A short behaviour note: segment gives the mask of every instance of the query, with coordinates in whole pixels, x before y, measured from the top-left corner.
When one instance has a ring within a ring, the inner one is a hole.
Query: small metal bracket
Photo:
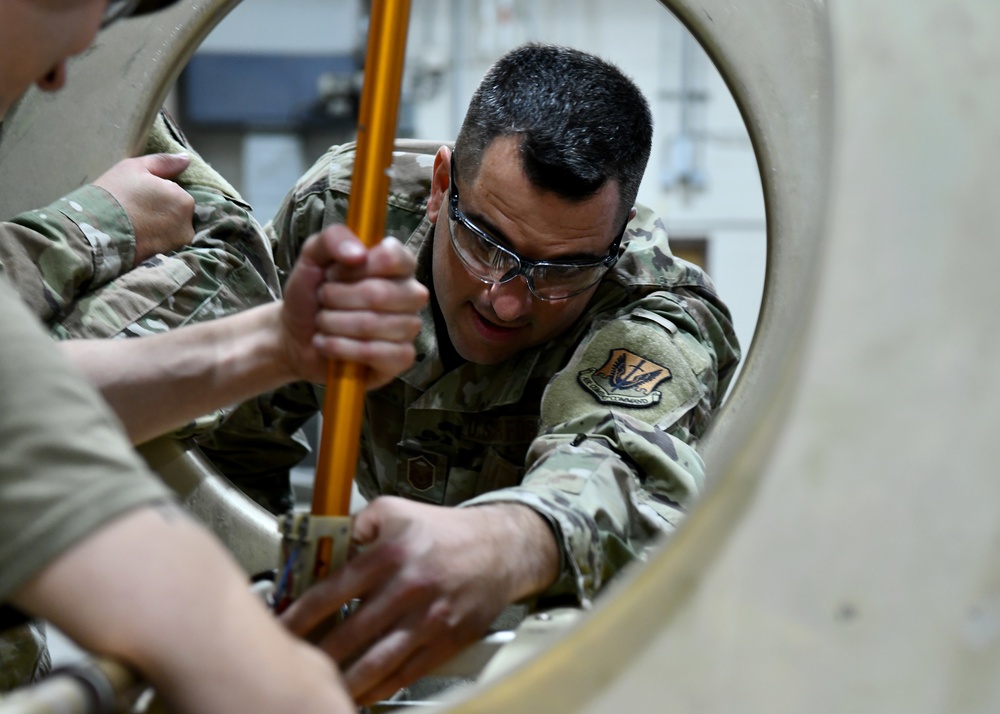
[[[346,562],[350,538],[351,520],[350,516],[317,516],[307,513],[292,513],[278,518],[278,525],[282,536],[279,568],[271,605],[278,613],[303,593],[315,580]],[[328,542],[329,548],[323,545]]]

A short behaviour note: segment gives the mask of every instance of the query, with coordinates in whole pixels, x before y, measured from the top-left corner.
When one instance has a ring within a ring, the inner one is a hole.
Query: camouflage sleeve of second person
[[[540,432],[529,449],[526,474],[520,486],[484,494],[461,505],[466,506],[495,502],[518,502],[533,508],[550,523],[560,545],[562,566],[559,579],[539,599],[568,597],[585,606],[610,577],[673,532],[704,488],[705,467],[695,448],[725,392],[740,355],[727,308],[716,297],[708,279],[700,270],[661,251],[666,245],[662,222],[650,214],[654,229],[634,231],[622,274],[642,274],[643,255],[654,255],[670,275],[671,289],[650,291],[632,302],[609,299],[595,314],[567,364],[552,378],[542,398]]]
[[[60,210],[57,217],[50,207],[19,216],[15,225],[32,227],[0,238],[4,260],[17,256],[6,272],[18,293],[45,322],[56,339],[130,337],[161,332],[190,323],[212,319],[274,300],[281,294],[268,240],[246,203],[229,183],[202,159],[163,112],[154,123],[145,148],[146,153],[186,151],[192,162],[176,181],[195,198],[193,242],[177,251],[153,256],[133,268],[134,236],[128,217],[109,193],[89,185],[52,204]],[[216,428],[230,410],[221,410],[196,421],[178,436],[200,433]],[[94,271],[89,250],[93,239],[103,247],[106,269]],[[120,258],[109,259],[110,245],[122,250]]]
[[[85,290],[103,285],[132,268],[135,256],[135,244],[131,222],[116,200],[103,189],[88,184],[43,208],[25,212],[8,221],[0,223],[0,268],[33,312],[48,324],[63,314]]]
[[[269,242],[249,206],[229,183],[199,156],[172,122],[162,112],[154,124],[146,146],[146,152],[188,152],[192,163],[176,180],[195,200],[194,237],[190,244],[170,253],[156,255],[100,286],[91,286],[66,308],[51,327],[54,335],[60,339],[129,337],[161,332],[191,323],[213,319],[274,300],[279,296],[280,290]]]
[[[193,150],[176,126],[162,112],[154,123],[145,148],[145,153],[187,151],[192,157],[191,165],[177,180],[195,199],[194,239],[189,246],[168,255],[157,255],[134,267],[135,238],[130,219],[110,193],[89,184],[43,208],[27,212],[0,226],[0,261],[10,282],[32,310],[59,338],[112,337],[162,331],[189,322],[212,318],[277,298],[279,288],[268,241],[239,194]]]

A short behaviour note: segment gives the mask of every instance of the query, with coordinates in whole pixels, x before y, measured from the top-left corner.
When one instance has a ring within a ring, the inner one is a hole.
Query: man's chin
[[[495,351],[489,351],[481,348],[473,351],[459,349],[457,351],[461,358],[470,363],[486,366],[494,365],[505,361],[510,356],[505,353],[500,355]]]
[[[463,338],[456,339],[453,336],[452,341],[455,350],[462,359],[470,363],[487,366],[500,363],[512,356],[507,350],[499,349],[497,345],[492,345],[477,341],[471,343]]]

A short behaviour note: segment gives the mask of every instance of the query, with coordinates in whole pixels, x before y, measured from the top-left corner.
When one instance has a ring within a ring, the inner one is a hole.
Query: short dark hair
[[[519,135],[523,168],[532,185],[571,200],[584,200],[596,194],[610,178],[617,180],[622,221],[632,207],[650,154],[652,139],[652,115],[647,101],[634,82],[612,64],[590,54],[566,47],[534,43],[509,51],[490,68],[474,94],[454,147],[459,169],[476,175],[486,149],[497,137]]]

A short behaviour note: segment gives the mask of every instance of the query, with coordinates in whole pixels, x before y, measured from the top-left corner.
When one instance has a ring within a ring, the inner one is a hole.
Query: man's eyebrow
[[[503,232],[484,216],[464,211],[462,212],[468,220],[481,230],[487,234],[498,243],[513,251],[511,242]]]

